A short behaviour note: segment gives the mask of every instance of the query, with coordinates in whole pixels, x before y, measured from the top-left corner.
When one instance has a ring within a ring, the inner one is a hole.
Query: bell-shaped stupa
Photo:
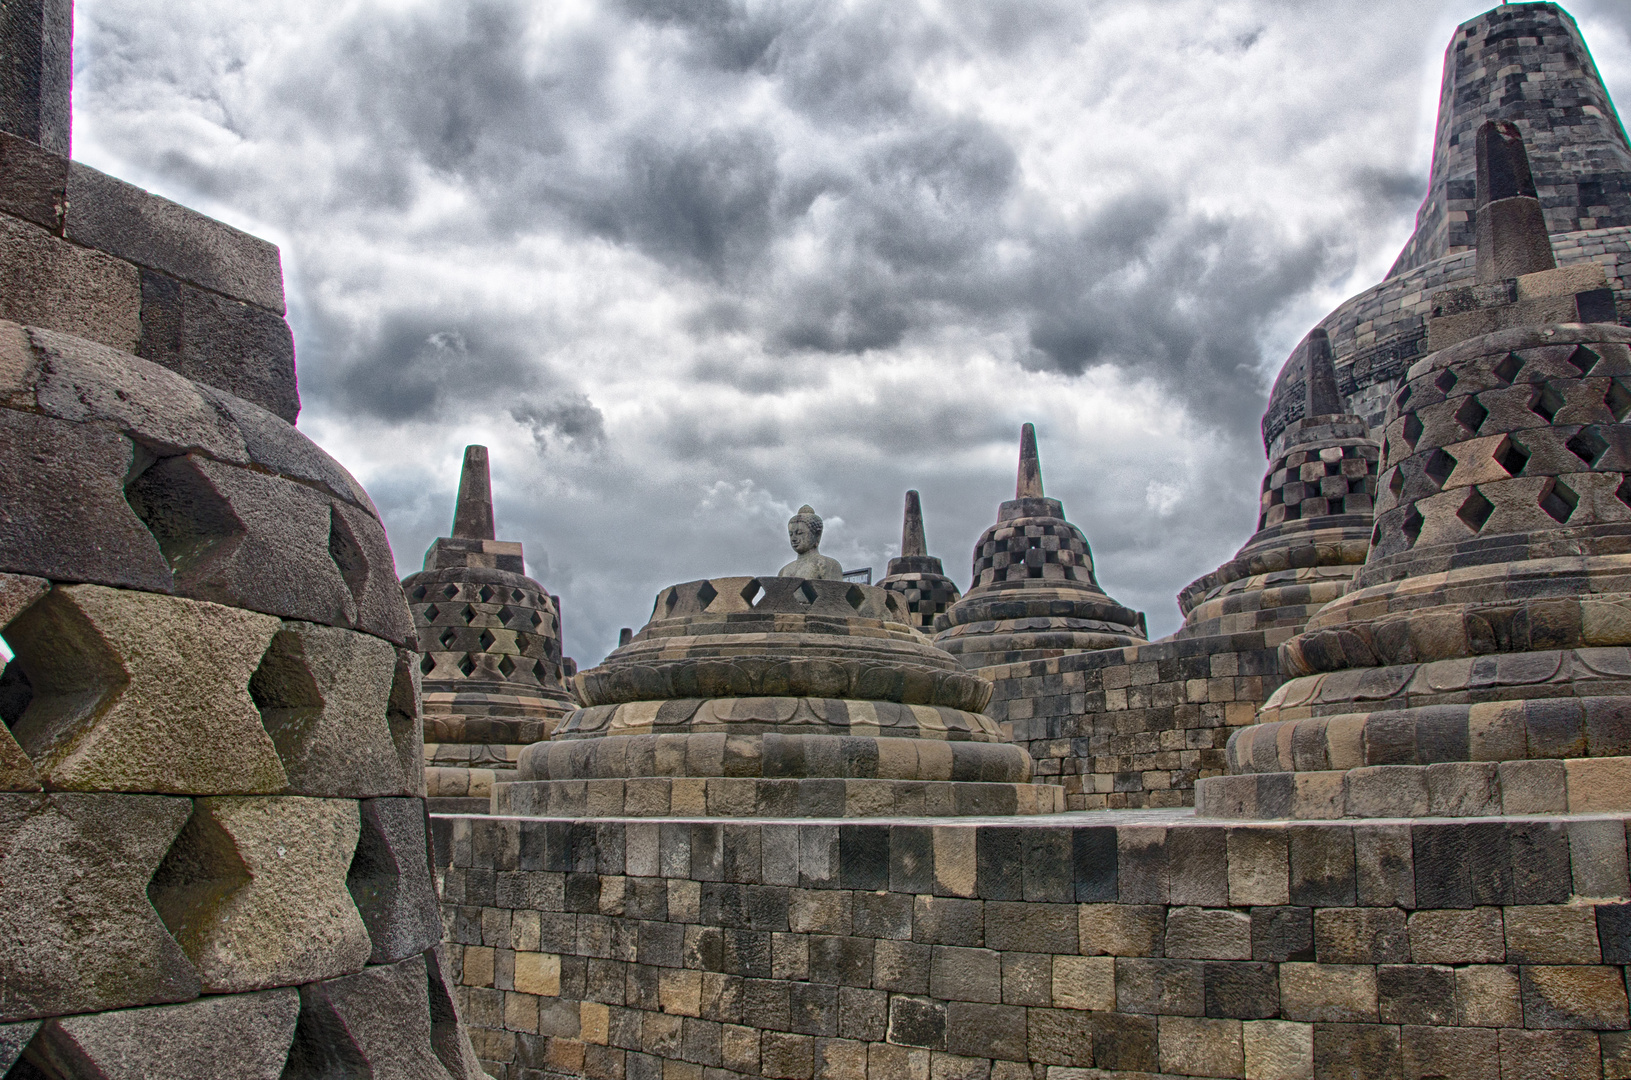
[[[427,778],[432,804],[441,810],[478,811],[487,808],[494,775],[511,773],[524,746],[548,738],[553,727],[574,705],[563,683],[560,612],[557,599],[525,573],[521,542],[496,540],[487,447],[475,445],[466,448],[451,536],[436,539],[426,553],[423,570],[402,580],[422,650]]]
[[[1631,530],[1631,329],[1575,320],[1582,294],[1602,287],[1601,268],[1551,268],[1544,223],[1515,128],[1488,122],[1478,131],[1478,267],[1500,277],[1435,294],[1429,336],[1439,349],[1410,368],[1388,411],[1382,450],[1381,490],[1369,555],[1349,593],[1325,607],[1280,651],[1282,670],[1291,677],[1228,744],[1228,774],[1197,784],[1197,811],[1205,816],[1307,818],[1617,812],[1631,809],[1631,605],[1626,589],[1626,541]]]
[[[1032,759],[981,712],[990,699],[991,684],[960,666],[913,627],[906,603],[893,591],[838,579],[791,576],[715,578],[668,587],[658,594],[650,620],[641,631],[575,680],[583,704],[548,741],[529,748],[520,756],[519,781],[495,786],[494,813],[609,816],[772,816],[853,817],[1038,813],[1063,809],[1062,788],[1031,784]],[[820,520],[807,506],[790,523],[790,538],[802,564],[825,572],[831,560],[819,554]]]
[[[920,497],[915,489],[906,492],[900,557],[889,560],[886,576],[877,583],[879,587],[898,593],[904,599],[913,625],[932,633],[936,616],[943,613],[959,599],[960,593],[954,581],[945,575],[941,559],[927,554]]]
[[[983,533],[974,550],[970,591],[938,618],[935,643],[958,658],[967,669],[1145,643],[1147,636],[1143,614],[1122,606],[1104,593],[1094,577],[1091,551],[1081,530],[1065,518],[1061,502],[1044,496],[1034,426],[1027,422],[1022,429],[1015,499],[1001,503],[997,522]]]
[[[1269,468],[1263,480],[1257,531],[1229,562],[1187,586],[1177,597],[1186,621],[1175,637],[1182,639],[1263,630],[1274,645],[1301,629],[1311,615],[1344,593],[1366,555],[1372,525],[1380,453],[1363,418],[1349,413],[1338,390],[1327,332],[1316,327],[1303,344],[1306,402],[1303,417],[1287,426],[1271,447]]]

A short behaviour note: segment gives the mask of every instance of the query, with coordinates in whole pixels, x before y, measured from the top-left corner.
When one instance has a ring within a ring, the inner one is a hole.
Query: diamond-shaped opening
[[[1494,505],[1475,487],[1471,491],[1457,512],[1458,518],[1474,532],[1480,532],[1494,509]]]
[[[1532,399],[1529,408],[1548,422],[1551,422],[1558,411],[1566,402],[1553,386],[1547,384],[1538,391]]]
[[[1525,362],[1514,353],[1508,353],[1493,369],[1493,375],[1509,385],[1515,378],[1523,366]]]
[[[1494,452],[1493,457],[1510,475],[1516,476],[1522,471],[1530,456],[1529,452],[1509,436],[1502,439]]]
[[[1613,379],[1605,396],[1605,404],[1614,417],[1616,421],[1623,421],[1631,408],[1631,392],[1627,391],[1618,379]]]
[[[449,583],[443,588],[442,593],[446,599],[451,600],[457,596],[458,592],[457,584]]]
[[[886,597],[886,605],[890,611],[899,614],[901,606],[893,594]]]
[[[261,720],[281,759],[288,762],[300,759],[304,752],[304,746],[315,731],[325,702],[306,661],[303,638],[296,632],[284,630],[275,634],[249,684],[250,696],[260,714]]]
[[[516,665],[508,654],[501,657],[497,666],[499,671],[505,678],[509,678],[516,669]]]
[[[765,590],[759,579],[755,578],[747,583],[741,591],[741,598],[751,607],[756,606],[765,594]]]
[[[1376,524],[1373,528],[1372,536],[1370,542],[1373,547],[1379,544],[1381,539],[1380,535],[1381,529],[1380,524]]]
[[[483,651],[491,651],[496,639],[490,630],[484,628],[478,640]]]
[[[677,591],[670,589],[662,601],[666,614],[672,614],[678,602]]]
[[[495,590],[489,585],[484,584],[477,593],[482,603],[489,602],[491,598],[495,595]]]
[[[1389,442],[1385,437],[1380,449],[1381,460],[1387,461],[1389,457]]]
[[[423,585],[418,585],[411,591],[410,598],[414,601],[418,601],[423,600],[426,594],[426,587]]]
[[[1423,431],[1423,425],[1416,413],[1411,413],[1404,422],[1402,435],[1413,450]]]
[[[197,962],[211,949],[211,932],[218,924],[226,899],[249,884],[251,876],[236,843],[209,810],[208,805],[200,801],[174,841],[147,885],[146,894],[156,913],[189,958]],[[27,1074],[41,1077],[41,1071]]]
[[[532,627],[535,631],[543,623],[543,616],[535,610],[530,613],[530,620]]]
[[[1395,407],[1402,409],[1412,395],[1412,389],[1407,383],[1397,394],[1395,400]]]
[[[1482,424],[1488,415],[1488,411],[1476,398],[1469,396],[1455,414],[1456,421],[1470,434],[1477,434]]]
[[[434,667],[435,662],[433,658],[430,654],[426,653],[421,658],[419,666],[422,674],[428,675]]]
[[[1424,473],[1435,482],[1440,489],[1453,471],[1456,464],[1456,459],[1441,448],[1433,451],[1428,457],[1424,467]]]
[[[532,667],[532,673],[534,677],[538,682],[543,683],[547,682],[548,670],[542,661],[534,660]]]
[[[1423,524],[1424,519],[1413,504],[1404,515],[1401,527],[1403,533],[1409,546],[1413,547],[1419,537]]]
[[[1593,425],[1583,428],[1564,444],[1574,455],[1593,466],[1608,447],[1608,443]]]
[[[125,499],[156,540],[167,563],[179,578],[206,563],[213,552],[248,531],[224,498],[190,457],[176,456],[160,459],[139,443],[135,443],[135,465],[125,487]]]
[[[804,581],[796,591],[795,596],[807,604],[813,604],[816,600],[818,596],[817,592],[813,585],[808,581]]]
[[[1457,376],[1450,370],[1446,368],[1435,380],[1435,386],[1443,393],[1448,394],[1458,382]]]
[[[456,631],[451,628],[445,628],[437,639],[442,646],[444,650],[451,649],[453,644],[457,637]]]
[[[348,589],[358,601],[366,589],[368,574],[368,563],[362,547],[353,532],[349,523],[335,506],[330,507],[329,553]]]
[[[467,603],[457,614],[458,618],[467,625],[471,623],[477,614],[474,608]]]
[[[523,602],[525,595],[523,591],[519,589],[511,589],[511,600],[518,602]]]
[[[515,613],[508,605],[503,605],[495,615],[503,625],[508,626],[509,621],[514,617]]]
[[[1622,476],[1622,482],[1616,490],[1615,494],[1618,499],[1629,507],[1631,507],[1631,476]]]
[[[1560,523],[1567,521],[1578,504],[1579,498],[1567,485],[1560,481],[1554,479],[1548,481],[1541,494],[1539,504],[1547,514]]]
[[[858,586],[853,585],[846,591],[845,598],[852,608],[858,611],[862,607],[865,602],[865,594]]]
[[[696,596],[701,605],[703,610],[707,610],[709,606],[718,595],[717,590],[712,586],[711,582],[704,581],[698,589]]]
[[[429,623],[434,622],[436,618],[440,615],[440,609],[434,604],[430,604],[424,610],[423,615],[426,622]]]
[[[1595,365],[1600,361],[1601,357],[1593,351],[1583,345],[1577,347],[1568,358],[1569,363],[1579,371],[1582,376],[1590,372]]]
[[[1397,499],[1402,491],[1404,484],[1402,469],[1396,468],[1392,471],[1388,484],[1389,490],[1392,496]]]
[[[462,655],[457,665],[458,669],[467,677],[471,675],[475,669],[476,665],[469,653]]]

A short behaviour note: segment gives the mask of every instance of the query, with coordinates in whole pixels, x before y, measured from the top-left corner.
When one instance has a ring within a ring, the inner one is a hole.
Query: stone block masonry
[[[1109,1076],[1280,1077],[1625,1077],[1631,1070],[1625,965],[1631,964],[1631,904],[1624,816],[1407,822],[1206,824],[1179,812],[1147,811],[984,822],[933,820],[866,822],[433,818],[453,975],[479,1057],[496,1080],[818,1077],[1090,1080]]]

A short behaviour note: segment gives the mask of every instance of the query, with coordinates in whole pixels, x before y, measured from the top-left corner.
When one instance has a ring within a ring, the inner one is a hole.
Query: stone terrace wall
[[[987,710],[1014,742],[1026,748],[1035,760],[1037,781],[1064,785],[1068,810],[1192,806],[1194,782],[1200,777],[1224,773],[1227,738],[1236,728],[1254,722],[1257,707],[1280,685],[1277,646],[1291,631],[1281,630],[1167,641],[981,669],[996,687]]]
[[[1160,812],[1007,824],[580,821],[460,817],[435,819],[452,961],[478,1053],[496,1080],[863,1077],[872,1080],[1081,1080],[1109,1076],[1590,1077],[1631,1075],[1624,967],[1631,959],[1625,818],[1417,823],[1207,825]]]

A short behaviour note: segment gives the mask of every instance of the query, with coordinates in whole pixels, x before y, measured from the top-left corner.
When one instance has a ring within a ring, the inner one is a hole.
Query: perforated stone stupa
[[[1201,781],[1196,807],[1209,816],[1315,817],[1462,816],[1631,810],[1631,599],[1626,590],[1631,531],[1631,436],[1631,331],[1613,324],[1523,323],[1526,292],[1576,300],[1567,290],[1584,283],[1568,270],[1533,270],[1546,239],[1539,213],[1515,214],[1511,232],[1479,232],[1479,263],[1521,272],[1476,293],[1434,297],[1435,306],[1455,311],[1428,332],[1454,341],[1471,311],[1506,328],[1456,341],[1413,366],[1390,406],[1383,448],[1382,492],[1370,552],[1349,593],[1314,616],[1304,632],[1281,647],[1282,666],[1292,678],[1265,703],[1257,724],[1234,735],[1227,750],[1230,775]],[[1483,186],[1486,177],[1529,174],[1520,142],[1493,122],[1478,132],[1480,210],[1496,198],[1539,200]]]
[[[899,593],[905,602],[913,624],[928,633],[933,631],[936,618],[959,599],[960,593],[954,581],[945,575],[941,559],[927,554],[920,498],[917,490],[908,490],[905,497],[901,554],[889,561],[886,576],[877,583],[879,587]]]
[[[659,593],[647,626],[598,665],[576,677],[583,706],[564,721],[551,741],[527,748],[520,760],[520,782],[495,785],[494,812],[648,816],[662,815],[844,817],[1037,813],[1063,808],[1060,788],[1029,784],[1032,760],[981,713],[990,696],[990,683],[964,670],[913,627],[906,603],[892,591],[856,583],[777,576],[720,578],[672,586]]]
[[[561,621],[558,601],[542,585],[525,575],[522,543],[496,540],[487,447],[466,447],[451,536],[437,539],[426,553],[423,570],[402,580],[423,652],[419,664],[424,676],[425,758],[430,797],[440,810],[481,811],[488,805],[495,775],[511,775],[523,747],[545,739],[574,704],[563,683]]]
[[[32,322],[0,321],[0,629],[14,654],[0,678],[0,1071],[13,1080],[163,1077],[169,1080],[312,1080],[340,1076],[475,1080],[483,1075],[457,1017],[454,973],[444,965],[424,799],[418,658],[384,530],[366,493],[344,469],[291,425],[299,408],[277,251],[269,244],[68,160],[70,3],[53,1],[0,8],[0,311]]]
[[[1061,502],[1044,496],[1034,427],[1027,422],[1022,429],[1015,499],[1001,503],[997,522],[983,533],[974,549],[970,591],[937,619],[935,644],[955,656],[967,669],[1141,643],[1148,638],[1143,614],[1124,607],[1105,594],[1094,577],[1091,552],[1083,532],[1065,518]]]

